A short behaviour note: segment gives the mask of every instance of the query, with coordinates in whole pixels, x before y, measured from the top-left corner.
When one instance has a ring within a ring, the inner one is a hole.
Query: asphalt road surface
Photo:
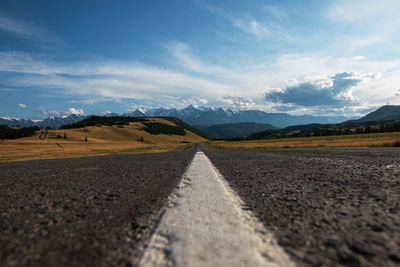
[[[180,181],[188,183],[194,188],[195,181],[185,180],[184,173],[196,152],[192,149],[187,151],[155,154],[129,155],[32,161],[0,164],[0,266],[128,266],[138,264],[143,251],[163,220],[167,205]],[[400,266],[400,150],[395,148],[375,149],[307,149],[228,151],[203,149],[206,155],[244,202],[245,208],[257,216],[267,231],[272,233],[279,244],[295,263],[301,266]],[[200,160],[192,177],[206,175],[201,166],[205,161]],[[206,189],[211,182],[203,182],[197,186],[206,193],[215,189]],[[216,208],[211,203],[198,206],[198,209]],[[202,221],[204,216],[192,216]],[[183,201],[189,201],[183,193]],[[207,217],[211,223],[214,218]],[[229,197],[223,204],[230,202]]]
[[[0,266],[129,266],[137,263],[142,252],[143,245],[149,238],[158,216],[171,192],[178,183],[195,153],[195,148],[187,151],[155,154],[129,155],[122,155],[68,159],[41,160],[0,164]]]
[[[274,233],[279,243],[300,266],[334,266],[338,265],[353,266],[400,266],[400,150],[396,148],[369,149],[329,149],[245,150],[228,151],[205,149],[205,153],[247,205],[254,211],[268,229]]]
[[[197,152],[194,158],[178,187],[174,191],[169,202],[170,202],[155,231],[141,261],[140,266],[149,267],[172,266],[176,267],[197,266],[218,266],[241,267],[245,266],[258,267],[268,266],[273,267],[290,267],[295,266],[288,256],[277,243],[275,239],[252,214],[245,209],[243,203],[229,187],[226,182],[203,152]]]

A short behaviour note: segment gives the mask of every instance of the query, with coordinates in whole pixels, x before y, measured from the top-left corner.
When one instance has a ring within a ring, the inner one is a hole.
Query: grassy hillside
[[[177,126],[181,127],[186,130],[191,132],[206,139],[211,140],[214,138],[208,134],[200,129],[193,127],[179,119],[174,117],[163,117],[163,119],[167,120]]]
[[[216,139],[234,138],[248,136],[254,133],[269,130],[273,130],[277,129],[277,128],[269,124],[256,123],[250,122],[246,122],[242,123],[238,123],[220,124],[209,126],[197,126],[195,127],[207,133]]]
[[[184,149],[192,145],[192,143],[207,141],[205,139],[189,131],[184,135],[166,134],[151,134],[142,129],[146,126],[141,122],[132,122],[127,125],[99,126],[87,126],[84,128],[78,128],[37,131],[35,136],[12,140],[6,140],[0,141],[0,161],[9,161],[35,159],[58,158],[98,155],[105,155],[119,153],[140,153],[161,152]],[[168,120],[158,118],[148,118],[145,123],[160,123],[172,126],[176,126]]]
[[[398,120],[400,120],[400,107],[398,104],[397,106],[393,105],[387,105],[383,106],[377,110],[368,114],[362,118],[358,120],[359,122],[374,121]]]
[[[386,133],[355,134],[350,135],[328,136],[309,137],[287,138],[258,140],[238,141],[219,141],[206,143],[208,146],[220,149],[259,149],[282,148],[306,148],[329,147],[372,147],[395,146],[400,146],[400,132],[390,132]]]

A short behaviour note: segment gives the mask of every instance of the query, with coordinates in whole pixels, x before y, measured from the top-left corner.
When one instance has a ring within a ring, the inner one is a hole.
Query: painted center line
[[[179,185],[171,196],[169,206],[162,217],[140,262],[140,266],[295,266],[273,237],[249,211],[244,210],[243,202],[229,187],[227,183],[203,152],[197,152],[192,162]]]

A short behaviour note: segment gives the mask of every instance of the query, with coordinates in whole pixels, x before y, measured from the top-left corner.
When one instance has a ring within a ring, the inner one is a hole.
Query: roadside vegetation
[[[207,142],[206,144],[210,147],[220,149],[259,149],[282,148],[302,148],[335,147],[391,147],[400,146],[400,132],[384,132],[382,133],[372,133],[360,134],[340,135],[307,137],[285,138],[266,139],[258,140],[230,141],[221,141]]]

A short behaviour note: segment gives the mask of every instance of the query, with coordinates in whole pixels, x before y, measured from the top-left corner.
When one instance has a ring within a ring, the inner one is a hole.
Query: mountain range
[[[54,128],[58,128],[64,125],[71,124],[82,120],[90,116],[86,116],[73,114],[69,116],[57,117],[52,116],[42,120],[21,119],[6,117],[0,117],[0,125],[16,126],[23,127],[27,127],[36,126],[44,128],[49,127]]]
[[[386,105],[376,110],[357,120],[350,120],[335,124],[320,124],[316,123],[303,125],[295,125],[276,130],[268,130],[253,133],[248,135],[248,139],[264,139],[269,138],[292,137],[314,136],[325,135],[337,135],[355,133],[391,132],[398,131],[400,130],[400,106]]]
[[[191,125],[211,126],[217,124],[236,123],[249,122],[269,124],[279,128],[287,127],[291,125],[315,123],[336,123],[351,119],[343,116],[322,116],[300,115],[291,115],[284,113],[268,113],[258,110],[240,110],[228,108],[196,107],[189,105],[188,107],[181,109],[167,109],[163,108],[153,109],[149,109],[139,108],[132,112],[124,114],[128,116],[145,117],[176,117]]]
[[[302,125],[315,123],[324,124],[333,124],[343,122],[353,118],[349,118],[342,116],[323,116],[301,115],[292,115],[284,113],[269,113],[258,110],[239,110],[227,108],[197,107],[191,105],[182,109],[177,109],[173,108],[169,109],[164,108],[150,109],[139,108],[131,112],[123,114],[123,116],[148,117],[176,117],[191,125],[209,126],[217,124],[237,123],[248,122],[268,124],[278,128],[282,128],[295,125]],[[5,117],[0,117],[0,125],[5,124],[11,126],[27,127],[31,126],[59,128],[61,125],[71,124],[82,120],[90,116],[75,115],[74,114],[67,117],[49,117],[43,120],[18,119]],[[400,119],[400,106],[384,106],[377,110],[355,121],[388,120],[393,120]],[[117,116],[118,114],[113,113],[105,116]]]

